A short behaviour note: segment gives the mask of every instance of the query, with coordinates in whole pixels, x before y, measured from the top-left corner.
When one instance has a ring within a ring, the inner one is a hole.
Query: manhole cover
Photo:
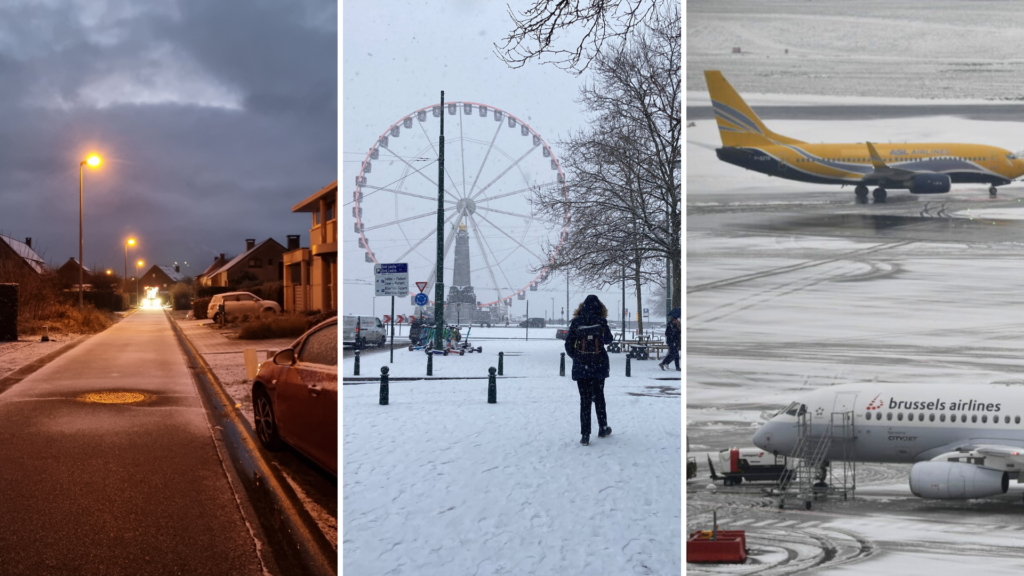
[[[79,396],[79,400],[86,402],[116,404],[124,404],[141,402],[146,399],[146,395],[138,392],[112,391],[104,391],[102,392],[93,392],[84,394]]]

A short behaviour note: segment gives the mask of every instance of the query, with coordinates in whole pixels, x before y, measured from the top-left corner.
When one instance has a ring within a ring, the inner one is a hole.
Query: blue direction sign
[[[374,265],[375,281],[375,296],[404,296],[408,294],[408,267],[407,263],[395,263],[387,264],[379,263]]]
[[[420,306],[424,306],[428,304],[429,300],[428,296],[425,293],[421,292],[415,295],[414,300],[415,305]]]

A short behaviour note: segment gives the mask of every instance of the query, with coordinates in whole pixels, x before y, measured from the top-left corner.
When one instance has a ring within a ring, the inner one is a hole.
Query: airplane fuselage
[[[725,162],[772,176],[808,183],[850,185],[875,185],[893,189],[908,189],[905,181],[877,176],[865,143],[845,144],[812,144],[803,143],[755,146],[725,146],[716,150],[718,158]],[[875,144],[883,160],[891,168],[916,172],[948,175],[952,183],[1004,185],[1024,174],[1024,161],[1005,149],[984,145],[945,143]]]
[[[1013,385],[990,385],[966,386],[865,383],[834,386],[807,393],[762,426],[754,436],[754,444],[764,450],[797,457],[798,413],[802,406],[810,422],[810,436],[819,437],[828,433],[830,421],[833,438],[840,432],[838,416],[832,414],[852,413],[852,439],[846,448],[841,441],[833,441],[827,459],[866,462],[912,463],[926,461],[964,446],[990,444],[1024,446],[1024,387]]]

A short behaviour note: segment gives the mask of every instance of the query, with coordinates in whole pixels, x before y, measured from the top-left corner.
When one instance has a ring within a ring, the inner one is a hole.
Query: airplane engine
[[[951,187],[951,177],[945,174],[935,173],[923,173],[912,176],[908,184],[908,188],[911,193],[918,194],[926,194],[945,193],[950,191]]]
[[[1006,472],[985,468],[972,464],[957,462],[928,461],[915,463],[910,474],[910,487],[913,494],[921,498],[934,499],[964,499],[981,498],[1006,493],[1009,485],[1009,476]]]

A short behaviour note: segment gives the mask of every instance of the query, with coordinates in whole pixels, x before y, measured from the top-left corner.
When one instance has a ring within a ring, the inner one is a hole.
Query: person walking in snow
[[[605,348],[605,343],[613,341],[614,337],[607,323],[607,309],[595,295],[588,295],[576,310],[569,327],[564,346],[567,354],[572,360],[572,379],[577,382],[580,398],[581,445],[588,446],[591,430],[591,404],[595,406],[599,427],[598,437],[604,437],[610,434],[612,430],[607,424],[606,404],[603,390],[605,381],[609,376],[609,358]]]
[[[674,361],[676,370],[680,372],[681,327],[680,322],[681,310],[677,307],[670,312],[670,316],[668,324],[666,328],[666,343],[668,347],[667,353],[665,358],[658,366],[664,371],[670,362]]]

